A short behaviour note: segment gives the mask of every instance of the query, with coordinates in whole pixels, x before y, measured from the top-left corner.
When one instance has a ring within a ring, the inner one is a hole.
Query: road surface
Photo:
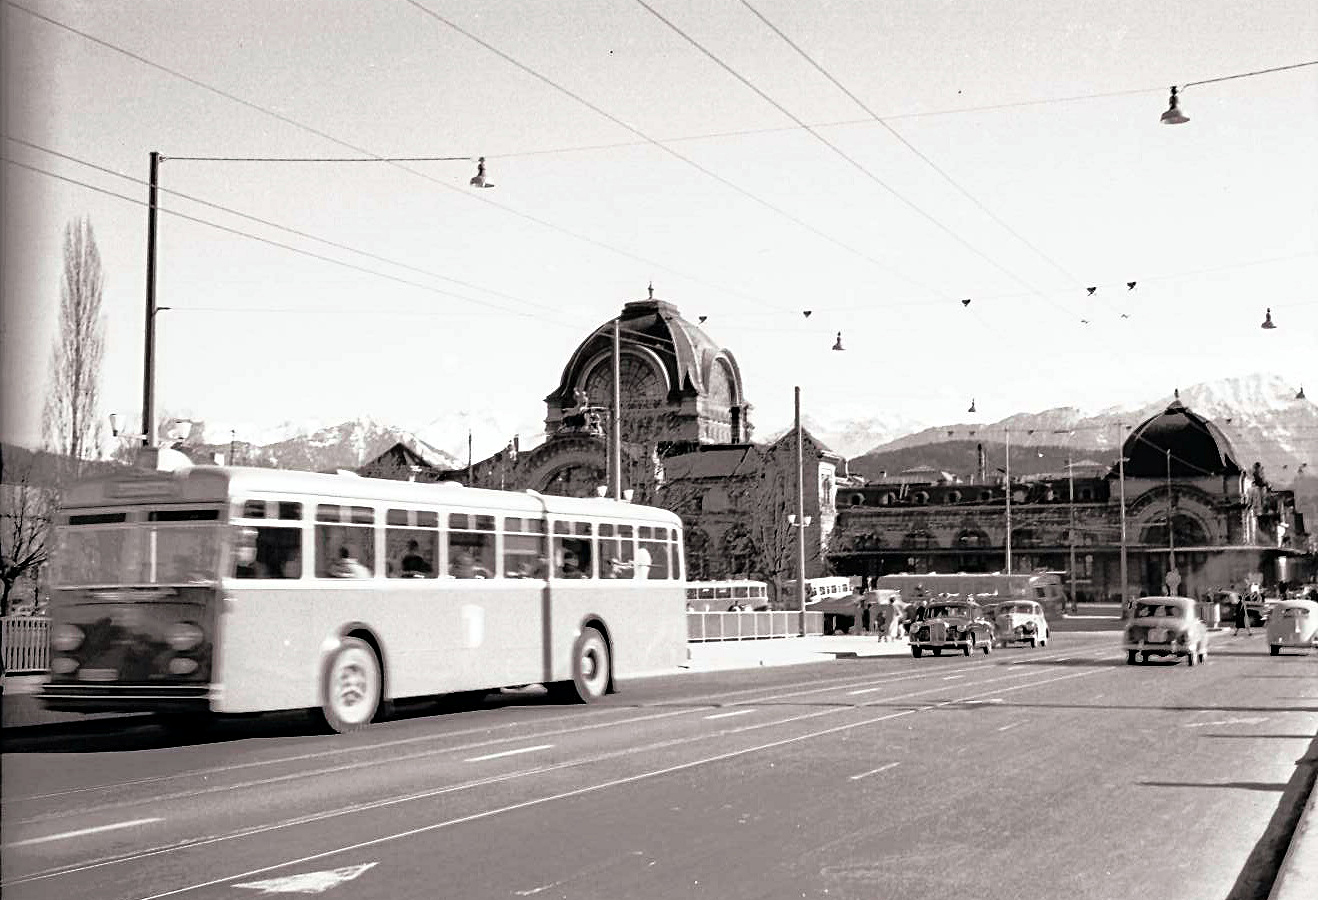
[[[8,737],[3,758],[3,897],[105,900],[306,896],[379,900],[455,898],[942,898],[1165,898],[1266,897],[1287,815],[1306,786],[1318,723],[1318,655],[1268,656],[1262,637],[1214,637],[1208,665],[1127,665],[1110,633],[1057,633],[1047,648],[997,649],[990,656],[890,657],[637,680],[591,707],[557,705],[534,691],[405,706],[390,720],[351,736],[317,735],[293,714],[223,722],[202,739],[181,740],[138,720]]]

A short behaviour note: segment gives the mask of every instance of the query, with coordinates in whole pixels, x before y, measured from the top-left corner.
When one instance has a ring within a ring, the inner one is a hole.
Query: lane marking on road
[[[952,675],[944,676],[942,680],[952,680],[962,678],[966,676],[959,674],[957,675]]]
[[[355,879],[378,864],[378,861],[369,863],[343,867],[335,869],[301,874],[232,885],[237,888],[258,890],[266,894],[283,893],[321,893],[348,881]]]
[[[445,786],[413,794],[406,794],[337,808],[222,834],[174,843],[112,857],[105,857],[53,868],[12,879],[0,879],[0,886],[33,882],[126,863],[208,845],[217,844],[385,807],[424,800],[448,794],[626,756],[639,752],[661,749],[706,739],[709,735],[697,735],[693,737],[676,738],[570,760],[547,766],[539,766]],[[775,727],[846,711],[840,708],[834,707],[775,720],[765,721],[718,733],[722,736]],[[1099,673],[1095,671],[1073,673],[1035,682],[998,689],[994,693],[1015,691],[1075,677]],[[975,703],[1003,703],[1000,697],[982,700],[971,697],[928,706],[923,709],[933,709],[956,702]],[[896,695],[887,700],[899,700],[944,690],[940,687]],[[986,679],[982,684],[1013,680],[1019,675],[999,670],[999,677]],[[408,758],[434,755],[444,751],[433,750],[412,754]],[[907,676],[892,681],[923,680],[921,676]],[[889,716],[857,723],[861,725],[885,721]],[[665,717],[668,713],[657,716],[636,716],[634,720]],[[328,767],[323,771],[335,771],[356,766]],[[842,684],[833,684],[832,690],[846,686],[844,679]],[[223,880],[259,873],[247,872]],[[562,729],[559,733],[569,733],[576,729]],[[905,715],[916,710],[908,710],[895,715]],[[679,710],[672,714],[687,713],[691,710]],[[483,744],[502,743],[493,739]],[[814,693],[818,691],[800,691],[795,693]],[[578,730],[591,730],[596,725]],[[860,704],[854,709],[870,705]]]
[[[855,775],[849,777],[849,780],[857,780],[889,770],[900,765],[900,762],[893,762],[866,772]]]
[[[396,841],[555,802],[725,761],[813,739],[890,721],[917,714],[920,710],[908,709],[784,738],[605,781],[425,825],[246,871],[168,890],[143,897],[137,900],[160,900],[276,870]],[[1002,693],[1035,688],[1062,681],[1105,673],[1107,669],[1096,669],[1088,671],[1073,672],[1040,681],[1000,689],[994,692]],[[973,698],[960,698],[933,704],[930,709],[966,702]],[[798,719],[837,712],[833,709],[814,712]],[[745,730],[749,730],[762,726],[748,726]],[[628,752],[633,754],[638,751],[632,747]]]
[[[744,715],[755,712],[754,707],[735,711],[719,713],[702,717],[706,720],[712,720]]]
[[[47,836],[22,840],[4,844],[5,849],[33,845],[127,828],[163,821],[159,816],[122,822],[109,825],[86,828]]]
[[[477,762],[523,754],[553,748],[554,744],[544,744],[505,751],[464,759],[464,762]]]
[[[1186,723],[1183,727],[1190,728],[1212,726],[1232,725],[1239,724],[1260,724],[1267,721],[1267,717],[1244,717],[1242,718],[1231,718],[1224,720],[1205,722]]]
[[[21,803],[172,780],[186,780],[193,783],[222,773],[366,752],[375,753],[383,749],[418,743],[436,743],[437,737],[433,733],[373,743],[365,747],[335,748],[247,762],[187,770],[181,772],[33,795],[0,797],[0,809]],[[345,763],[281,776],[169,793],[139,801],[105,803],[94,806],[83,806],[71,812],[32,816],[18,821],[25,824],[131,805],[177,799],[380,765],[377,757],[369,760]],[[399,757],[391,757],[389,761],[402,761],[535,737],[558,735],[636,723],[659,718],[689,714],[691,709],[680,709],[613,720],[581,724],[529,736],[521,735],[469,743],[461,746],[430,749]],[[822,680],[810,689],[773,693],[777,688],[747,688],[713,694],[686,696],[670,702],[689,703],[702,700],[714,707],[714,701],[750,694],[763,694],[748,702],[761,702],[830,691],[850,685],[873,683],[871,679],[858,681],[851,677]],[[525,726],[534,728],[539,721],[497,723],[438,735],[439,741],[481,733]],[[881,686],[862,689],[856,693],[871,693],[891,685],[927,677],[926,672],[884,677]],[[580,716],[609,715],[612,709],[576,713]],[[1106,645],[1097,643],[1080,649],[1096,649]],[[1035,660],[1048,658],[1040,653]]]
[[[1025,723],[1023,720],[998,727],[996,731],[1003,732],[1009,730]]]

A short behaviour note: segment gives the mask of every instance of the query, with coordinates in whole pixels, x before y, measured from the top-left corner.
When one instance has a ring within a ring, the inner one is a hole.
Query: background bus
[[[767,583],[753,580],[723,580],[719,581],[686,582],[687,611],[712,612],[733,611],[733,606],[743,606],[752,611],[763,611],[771,607]]]
[[[806,603],[823,600],[846,597],[856,592],[856,585],[849,576],[826,576],[806,579]],[[797,582],[793,579],[784,583],[779,599],[784,608],[795,609],[798,603]]]
[[[171,472],[130,469],[68,489],[57,520],[52,599],[51,678],[42,690],[46,707],[66,711],[152,711],[174,725],[202,715],[313,708],[338,732],[362,728],[392,699],[542,682],[587,702],[614,688],[614,677],[674,669],[684,660],[686,639],[681,522],[667,511],[599,498],[569,498],[303,472],[206,466]]]
[[[1060,575],[1054,572],[1044,572],[1024,574],[995,573],[904,573],[881,575],[874,580],[874,587],[884,589],[901,589],[903,601],[910,603],[923,596],[932,598],[944,593],[968,597],[972,594],[982,598],[981,602],[997,602],[1015,598],[1035,600],[1043,605],[1047,615],[1059,615],[1065,610],[1067,599]]]

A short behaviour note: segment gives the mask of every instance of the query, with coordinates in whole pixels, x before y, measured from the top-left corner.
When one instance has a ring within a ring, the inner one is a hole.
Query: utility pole
[[[612,333],[612,406],[610,442],[610,461],[612,488],[612,495],[615,500],[620,500],[622,496],[621,457],[621,438],[620,415],[621,409],[620,386],[620,318],[614,317]]]
[[[1011,516],[1012,492],[1010,466],[1010,427],[1005,431],[1006,439],[1006,460],[1005,469],[1006,491],[1006,529],[1005,556],[1006,574],[1011,575],[1013,570],[1012,557],[1012,523]]]
[[[1119,448],[1120,519],[1120,571],[1123,614],[1129,607],[1128,589],[1126,503],[1124,473],[1124,426],[1118,422]]]
[[[154,379],[156,287],[157,203],[159,162],[161,158],[159,152],[151,151],[149,159],[149,181],[147,239],[145,336],[143,387],[142,432],[144,446],[154,446],[154,414],[155,410]]]
[[[795,418],[794,431],[795,435],[797,486],[796,497],[797,552],[797,598],[799,614],[799,629],[801,638],[806,635],[806,606],[805,540],[806,520],[804,514],[804,463],[801,418],[801,395],[799,384],[795,389]]]
[[[1069,566],[1071,586],[1071,602],[1073,610],[1078,611],[1078,598],[1076,592],[1076,566],[1075,543],[1075,499],[1073,461],[1069,454],[1067,459],[1068,483],[1069,528],[1068,532],[1069,554]]]

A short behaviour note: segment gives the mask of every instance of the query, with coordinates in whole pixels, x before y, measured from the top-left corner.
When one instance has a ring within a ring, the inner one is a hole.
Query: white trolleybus
[[[369,725],[392,699],[538,683],[587,703],[614,689],[615,678],[676,668],[685,658],[686,634],[681,522],[668,511],[599,498],[582,499],[326,474],[233,467],[196,466],[170,472],[135,469],[78,484],[66,493],[58,519],[52,603],[51,674],[42,696],[49,709],[80,712],[150,711],[169,724],[196,723],[207,715],[313,708],[335,732],[353,731]]]

